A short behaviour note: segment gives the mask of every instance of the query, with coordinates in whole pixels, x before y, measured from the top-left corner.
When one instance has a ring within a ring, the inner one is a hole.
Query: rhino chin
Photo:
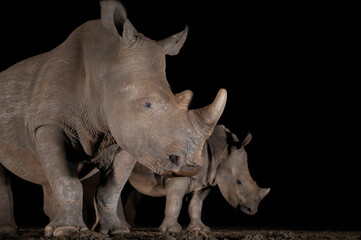
[[[254,215],[256,214],[258,209],[256,208],[257,209],[253,209],[243,205],[240,205],[239,207],[241,211],[248,215]]]
[[[200,165],[187,165],[183,166],[178,168],[179,169],[175,169],[171,172],[173,172],[175,176],[193,176],[197,174],[200,171],[201,167]]]
[[[178,166],[176,165],[164,167],[159,167],[154,165],[152,166],[147,166],[148,168],[156,174],[158,175],[170,177],[189,176],[193,176],[199,172],[201,168],[201,166],[199,165],[190,165]]]

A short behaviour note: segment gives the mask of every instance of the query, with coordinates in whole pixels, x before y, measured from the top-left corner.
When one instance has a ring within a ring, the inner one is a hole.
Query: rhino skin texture
[[[192,197],[189,205],[188,211],[190,218],[190,223],[186,229],[190,231],[210,231],[210,228],[204,224],[201,219],[201,214],[203,202],[210,191],[211,187],[218,186],[223,196],[232,207],[241,209],[246,214],[253,215],[257,212],[260,201],[270,192],[270,188],[260,188],[252,178],[249,172],[247,153],[244,147],[251,141],[252,136],[249,132],[241,144],[236,135],[232,133],[222,125],[218,124],[214,129],[213,133],[208,139],[205,144],[202,152],[203,166],[199,172],[194,176],[190,177],[170,177],[157,175],[137,162],[129,178],[129,182],[137,191],[132,191],[128,196],[125,207],[125,212],[128,220],[133,226],[136,213],[136,207],[141,199],[142,194],[155,197],[166,197],[165,217],[159,229],[161,231],[165,231],[178,232],[182,230],[181,226],[178,222],[178,218],[182,205],[184,194],[192,193]],[[96,174],[82,181],[84,188],[88,189],[84,194],[84,214],[87,218],[86,221],[90,223],[94,222],[93,198],[95,191],[95,187],[99,182],[99,174]],[[117,211],[120,219],[130,228],[125,218],[121,198],[119,198],[118,207]]]
[[[22,61],[0,73],[0,164],[0,232],[8,232],[15,231],[17,227],[12,213],[13,209],[12,197],[7,170],[28,181],[42,185],[44,193],[44,211],[51,219],[44,231],[45,236],[62,236],[87,229],[82,216],[82,186],[78,175],[80,171],[86,173],[83,167],[84,163],[89,163],[100,170],[101,182],[96,192],[96,201],[98,216],[96,229],[104,233],[114,234],[129,231],[117,216],[116,207],[120,193],[137,160],[156,174],[190,176],[196,174],[202,166],[201,152],[203,144],[211,134],[225,106],[227,93],[225,89],[220,89],[213,103],[201,109],[187,109],[193,94],[189,89],[174,95],[170,89],[165,72],[165,55],[176,55],[186,39],[188,29],[159,41],[154,41],[137,32],[128,19],[122,5],[116,1],[100,1],[101,9],[101,18],[87,22],[74,30],[62,44],[50,51]]]
[[[247,153],[244,147],[251,141],[252,135],[249,133],[241,144],[235,134],[233,134],[226,128],[222,125],[217,125],[213,133],[207,141],[203,149],[202,156],[204,164],[200,171],[194,177],[173,177],[173,178],[156,175],[140,164],[136,164],[129,178],[130,184],[139,192],[146,195],[155,197],[166,196],[165,217],[159,228],[160,231],[165,231],[178,232],[182,230],[181,226],[178,222],[178,218],[182,205],[184,194],[192,193],[192,197],[189,204],[188,211],[190,222],[186,229],[190,231],[210,231],[210,228],[203,223],[201,219],[201,214],[203,202],[213,186],[218,186],[223,196],[231,206],[235,208],[239,207],[246,214],[253,215],[257,212],[260,201],[270,192],[270,188],[260,188],[252,178],[249,172],[247,160]],[[129,222],[134,222],[135,206],[139,200],[140,194],[134,191],[128,197],[125,207]],[[124,217],[120,200],[118,212],[120,217]]]

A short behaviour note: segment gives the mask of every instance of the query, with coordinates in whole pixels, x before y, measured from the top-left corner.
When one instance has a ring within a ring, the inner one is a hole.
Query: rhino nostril
[[[171,155],[168,157],[171,162],[177,166],[178,166],[179,157],[176,155]]]

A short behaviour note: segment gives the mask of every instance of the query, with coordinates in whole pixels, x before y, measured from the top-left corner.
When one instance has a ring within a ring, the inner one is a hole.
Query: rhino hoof
[[[165,227],[161,227],[158,229],[162,232],[180,232],[182,230],[181,227],[177,226],[175,227],[167,227],[169,228]]]
[[[190,225],[187,227],[187,231],[198,231],[211,232],[210,228],[207,226],[203,224],[199,224],[201,225]]]
[[[44,230],[44,236],[46,237],[50,237],[55,236],[53,237],[67,236],[78,232],[87,230],[87,227],[80,227],[82,228],[71,226],[62,226],[54,228],[53,226],[46,226]]]
[[[130,232],[129,228],[123,228],[119,229],[116,229],[110,232],[111,237],[112,236],[119,235],[124,233],[128,233]]]

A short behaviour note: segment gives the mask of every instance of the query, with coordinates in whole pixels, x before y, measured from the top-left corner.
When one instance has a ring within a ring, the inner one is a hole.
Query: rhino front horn
[[[200,132],[205,135],[209,136],[212,134],[214,127],[218,121],[222,114],[226,104],[227,98],[227,91],[224,89],[220,89],[213,103],[203,108],[199,109],[195,109],[190,111],[191,115],[191,120],[193,123],[197,131]]]
[[[262,200],[270,191],[270,188],[263,188],[260,190],[260,194]]]

